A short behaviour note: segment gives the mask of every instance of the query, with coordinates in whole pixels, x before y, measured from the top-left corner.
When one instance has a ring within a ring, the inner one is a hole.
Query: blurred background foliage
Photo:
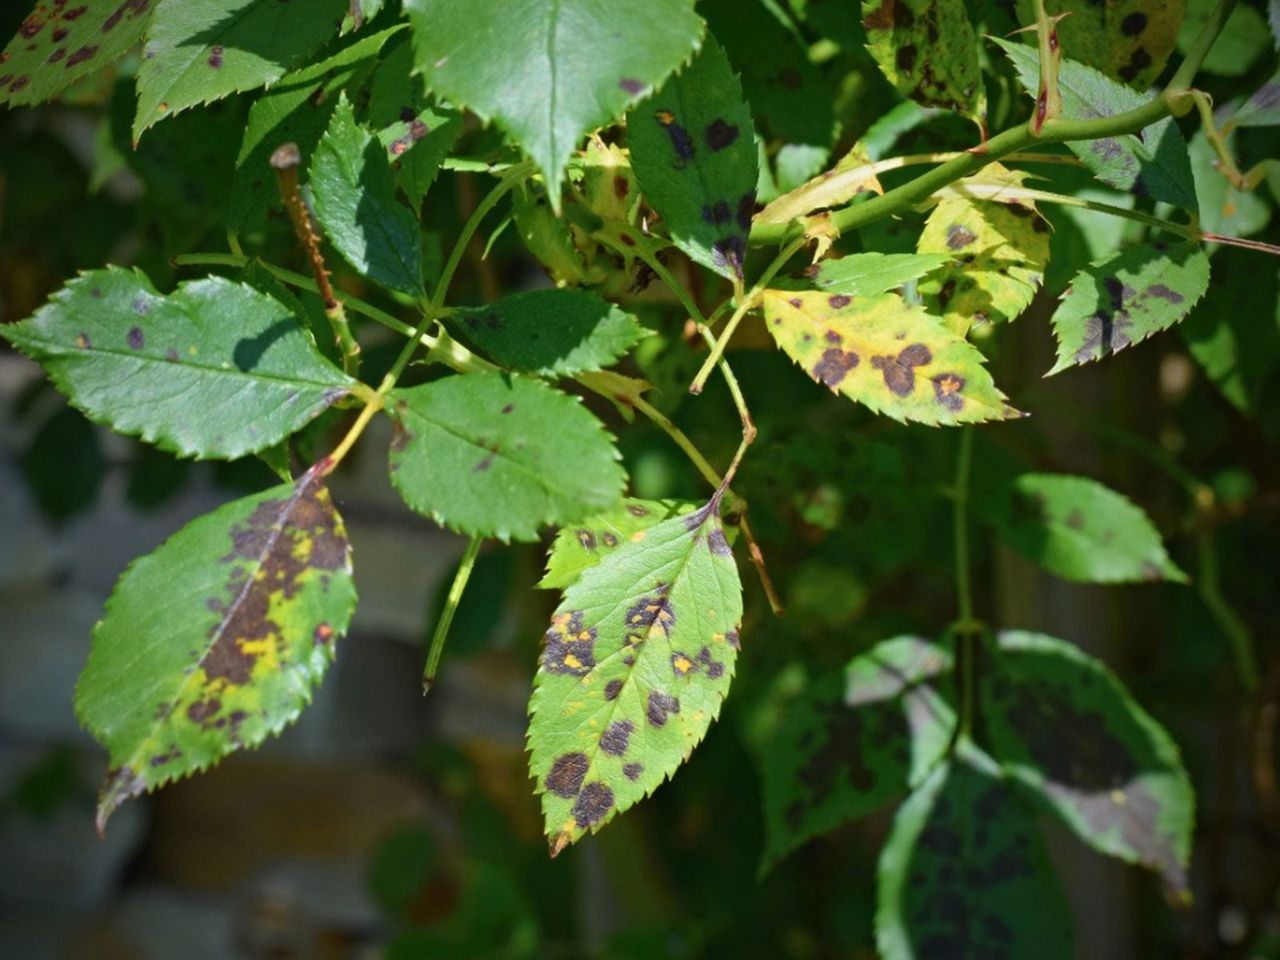
[[[808,682],[881,639],[909,631],[930,637],[955,616],[949,492],[959,433],[898,425],[817,389],[749,321],[730,355],[761,433],[738,480],[788,612],[775,619],[750,579],[742,661],[722,717],[676,779],[598,836],[549,861],[522,749],[526,699],[552,594],[533,590],[545,558],[540,546],[486,547],[455,623],[439,685],[425,701],[417,693],[420,662],[462,541],[402,512],[379,473],[380,439],[365,444],[334,482],[359,557],[362,606],[317,704],[280,741],[136,805],[103,844],[91,836],[93,793],[102,761],[72,717],[71,691],[95,614],[123,563],[211,505],[273,482],[262,461],[193,465],[88,424],[16,353],[0,354],[0,843],[0,949],[6,956],[165,957],[526,957],[873,957],[874,866],[890,811],[810,842],[762,878],[761,762],[779,715]],[[1127,495],[1151,514],[1190,585],[1078,586],[1054,578],[977,526],[978,614],[1001,626],[1047,630],[1106,660],[1180,743],[1199,798],[1190,906],[1170,910],[1152,879],[1049,832],[1075,915],[1079,957],[1280,957],[1280,799],[1275,780],[1280,679],[1280,275],[1276,261],[1232,248],[1215,251],[1212,292],[1181,328],[1100,363],[1042,380],[1053,359],[1047,318],[1075,266],[1117,248],[1135,224],[1053,207],[1053,258],[1045,289],[1023,319],[984,342],[998,383],[1031,418],[978,433],[974,490],[991,489],[1013,468],[1086,474]],[[132,63],[128,60],[46,108],[0,112],[0,323],[26,318],[71,274],[106,262],[141,266],[163,290],[185,276],[171,256],[225,247],[224,211],[249,95],[176,116],[131,145]],[[872,157],[964,147],[973,137],[967,122],[902,103],[862,51],[856,5],[839,0],[792,0],[785,27],[773,4],[709,0],[699,7],[742,74],[768,159],[762,198],[800,184],[860,139]],[[684,391],[703,356],[675,306],[655,284],[628,304],[653,330],[628,371],[657,385],[654,401],[719,465],[737,445],[737,414],[718,379],[696,400]],[[636,497],[704,497],[698,475],[661,431],[592,402],[619,436]],[[1210,60],[1201,85],[1227,105],[1276,71],[1276,52],[1258,9],[1245,5]],[[1279,242],[1274,185],[1227,197],[1201,139],[1191,142],[1208,229]],[[508,222],[472,252],[457,284],[466,303],[548,283]],[[444,173],[422,207],[428,283],[484,185],[479,174]],[[921,219],[904,216],[841,241],[842,250],[913,251]],[[1006,65],[993,59],[987,90],[994,130],[1020,120],[1028,105]],[[288,222],[276,214],[246,243],[276,263],[301,268]],[[1280,131],[1259,127],[1235,136],[1241,169],[1280,153]],[[322,416],[294,448],[303,461],[340,435],[349,413]],[[399,345],[371,325],[358,328],[374,381]],[[973,18],[998,35],[1013,24],[1006,3],[972,0]],[[459,152],[483,156],[501,137],[469,121]],[[715,304],[718,280],[676,263],[701,304]],[[402,307],[343,271],[338,286],[395,312]],[[1089,189],[1083,171],[1051,166],[1048,190]],[[27,5],[4,5],[0,36],[14,33]],[[1257,685],[1249,690],[1245,655],[1258,663]]]

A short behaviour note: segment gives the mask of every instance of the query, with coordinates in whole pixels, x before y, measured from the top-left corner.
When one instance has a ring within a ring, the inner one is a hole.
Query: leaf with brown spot
[[[1132,87],[1145,90],[1157,78],[1174,49],[1186,10],[1185,0],[1058,0],[1050,7],[1053,14],[1062,18],[1055,24],[1059,41],[1064,54]],[[1017,0],[1017,15],[1023,25],[1034,25],[1036,21],[1036,6],[1033,0]]]
[[[553,855],[653,792],[687,758],[717,716],[734,672],[742,611],[741,585],[735,561],[724,540],[718,495],[702,508],[640,529],[576,578],[567,590],[546,633],[530,706],[530,773],[542,798],[545,827]],[[582,754],[588,762],[571,789],[561,789],[566,758]]]
[[[949,329],[942,321],[891,292],[872,297],[767,289],[762,296],[766,325],[781,348],[816,381],[894,419],[937,425],[1004,419],[1021,416],[994,385],[980,350]]]
[[[962,0],[863,0],[862,9],[867,48],[887,78],[901,93],[922,106],[953,110],[984,122],[986,105],[978,54],[978,39]]]
[[[817,679],[798,697],[781,707],[781,723],[762,749],[766,847],[761,866],[762,873],[808,839],[878,810],[925,778],[950,747],[956,716],[952,707],[933,686],[954,669],[950,650],[917,637],[900,637],[880,643],[851,660],[843,670]]]
[[[642,531],[671,518],[697,509],[698,504],[689,501],[628,499],[616,508],[587,518],[575,525],[561,528],[548,551],[546,572],[538,587],[563,590],[576,581],[583,571],[599,563],[602,559]]]
[[[1000,634],[981,681],[981,702],[994,754],[1011,776],[1033,789],[1053,812],[1086,843],[1101,852],[1158,871],[1174,892],[1185,895],[1194,818],[1194,794],[1176,744],[1160,724],[1141,708],[1107,667],[1068,643],[1039,634],[1011,631]]]
[[[237,748],[256,746],[297,718],[333,659],[335,642],[346,630],[356,602],[348,540],[321,473],[315,467],[298,481],[232,502],[190,523],[150,554],[135,561],[121,577],[94,632],[92,648],[76,689],[76,711],[82,723],[109,751],[111,768],[98,801],[99,830],[113,811],[131,797],[206,768]]]

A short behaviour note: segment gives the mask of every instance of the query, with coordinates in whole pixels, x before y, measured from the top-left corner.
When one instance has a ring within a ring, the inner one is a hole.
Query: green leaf
[[[863,0],[862,9],[868,49],[887,78],[898,91],[922,106],[954,110],[982,121],[985,110],[985,98],[978,56],[977,36],[969,20],[963,0]]]
[[[1274,75],[1253,94],[1232,114],[1230,122],[1233,127],[1280,126],[1280,71]]]
[[[898,289],[907,283],[932,273],[953,262],[953,256],[948,254],[886,254],[870,252],[823,260],[817,264],[811,282],[812,286],[829,294],[842,294],[860,297],[875,297]]]
[[[879,861],[876,922],[876,942],[883,960],[915,960],[928,957],[971,957],[986,960],[1068,960],[1071,956],[1071,919],[1033,814],[987,756],[963,743],[951,760],[937,767],[899,810]]]
[[[648,99],[631,110],[627,118],[627,134],[633,169],[645,196],[660,215],[671,238],[689,257],[726,277],[740,280],[754,208],[758,169],[752,121],[739,84],[721,47],[709,37],[695,59]]]
[[[1037,792],[1047,805],[1086,843],[1101,852],[1159,871],[1173,890],[1186,894],[1186,867],[1190,853],[1194,816],[1194,794],[1174,742],[1160,725],[1138,705],[1108,668],[1068,643],[1038,634],[1012,631],[1001,634],[981,680],[982,705],[994,753],[1009,774]]]
[[[1209,286],[1209,260],[1197,242],[1190,241],[1170,247],[1162,243],[1134,245],[1088,266],[1077,274],[1051,320],[1058,343],[1058,359],[1050,374],[1109,355],[1182,321]]]
[[[282,3],[277,0],[158,0],[149,29],[138,74],[138,108],[133,128],[135,142],[149,126],[192,106],[273,83],[334,36],[348,0],[309,0],[305,3]]]
[[[188,524],[154,552],[134,562],[121,577],[94,632],[92,649],[76,689],[76,710],[83,725],[109,750],[111,767],[99,798],[98,827],[127,799],[208,767],[236,749],[256,746],[297,718],[334,656],[334,643],[346,630],[356,603],[347,534],[318,468],[296,481],[230,503]]]
[[[993,527],[1005,542],[1059,577],[1076,582],[1115,583],[1163,580],[1186,582],[1186,575],[1170,560],[1159,534],[1143,510],[1124,496],[1091,479],[1069,475],[1028,473],[987,482],[973,499],[976,513]]]
[[[634,317],[590,291],[577,289],[532,291],[508,296],[486,306],[456,309],[449,317],[449,325],[468,344],[504,368],[546,376],[568,376],[609,366],[649,333]]]
[[[1280,361],[1280,270],[1259,261],[1256,252],[1234,248],[1222,248],[1214,256],[1214,281],[1205,297],[1178,328],[1191,353],[1209,378],[1232,404],[1245,413],[1257,413],[1268,377]]]
[[[414,28],[418,64],[432,91],[486,119],[496,120],[539,166],[548,184],[554,210],[558,210],[564,167],[585,133],[616,120],[630,104],[680,66],[698,47],[704,28],[691,0],[648,0],[643,4],[617,4],[607,0],[405,0],[404,7]]]
[[[1049,225],[1031,205],[1016,201],[977,200],[962,196],[941,200],[931,213],[918,240],[917,251],[921,254],[951,254],[951,265],[938,270],[920,284],[919,291],[930,311],[942,317],[951,329],[964,336],[974,323],[1011,322],[1029,305],[1042,284],[1049,257]],[[997,176],[1008,175],[1011,182],[1020,184],[1024,176],[999,169]]]
[[[1172,118],[1166,118],[1143,129],[1139,135],[1126,135],[1079,142],[1068,142],[1068,146],[1101,181],[1120,190],[1165,201],[1187,210],[1197,210],[1196,187],[1188,157],[1187,144]],[[1151,99],[1112,80],[1096,70],[1073,60],[1062,60],[1059,71],[1059,84],[1063,105],[1063,116],[1072,119],[1089,119],[1116,115],[1135,109]],[[1039,57],[1037,49],[1021,43],[991,38],[1002,48],[1013,64],[1023,86],[1033,98],[1039,85]]]
[[[1185,0],[1060,0],[1049,9],[1053,15],[1063,17],[1056,24],[1057,35],[1062,48],[1071,58],[1138,89],[1146,89],[1157,78],[1174,49],[1185,12]],[[1019,19],[1023,26],[1036,24],[1036,7],[1033,0],[1018,0],[1017,9]],[[1029,42],[1035,43],[1035,35],[1032,31]]]
[[[359,273],[376,283],[416,296],[423,296],[421,235],[418,222],[411,212],[396,200],[394,180],[386,153],[376,139],[356,124],[352,105],[342,91],[327,129],[320,141],[310,171],[316,217],[335,248]]]
[[[87,0],[69,9],[66,3],[38,2],[0,55],[0,103],[16,107],[36,104],[52,98],[77,81],[104,68],[128,52],[139,40],[150,18],[149,3],[145,0]]]
[[[290,73],[252,104],[237,160],[228,213],[229,227],[235,231],[257,228],[265,223],[268,211],[281,203],[276,178],[269,159],[277,148],[288,142],[296,143],[304,160],[309,160],[330,121],[339,90],[351,92],[360,85],[377,63],[380,50],[399,28],[393,28],[359,40],[320,62]],[[306,162],[299,170],[300,179],[306,183],[307,167]]]
[[[1266,227],[1271,217],[1271,205],[1256,191],[1242,191],[1233,186],[1218,168],[1218,155],[1201,129],[1192,136],[1189,153],[1199,201],[1200,230],[1229,236],[1243,237],[1258,233]],[[1236,136],[1229,133],[1225,138],[1228,150],[1234,151]]]
[[[269,447],[306,424],[348,393],[355,382],[323,358],[288,308],[251,288],[216,276],[183,284],[171,295],[159,295],[143,273],[114,267],[82,274],[59,291],[30,320],[0,328],[0,335],[45,367],[54,383],[90,418],[184,456],[232,459]]]
[[[805,841],[850,820],[873,813],[923,779],[950,748],[956,714],[928,682],[953,670],[952,653],[928,641],[913,637],[902,637],[882,642],[852,660],[844,670],[818,679],[800,698],[787,704],[774,739],[764,748],[763,791],[767,841],[761,869],[766,870]]]
[[[448,377],[423,386],[392,391],[390,408],[397,430],[390,457],[391,479],[409,506],[446,526],[471,535],[522,540],[536,540],[539,526],[572,524],[596,512],[614,507],[620,501],[625,475],[611,437],[580,401],[538,381],[491,372]]]
[[[662,522],[628,541],[570,585],[547,630],[530,706],[530,772],[541,794],[545,826],[553,855],[651,793],[689,756],[718,714],[734,671],[742,616],[741,582],[719,517],[719,493],[700,510]]]
[[[766,325],[780,347],[816,381],[894,419],[932,424],[953,424],[1020,417],[994,385],[980,350],[949,329],[943,322],[892,293],[871,297],[767,289],[762,296]]]
[[[694,511],[699,505],[687,501],[627,499],[618,507],[589,517],[571,527],[565,527],[559,531],[548,553],[546,573],[537,586],[546,589],[565,589],[575,582],[583,571],[595,565],[638,533],[675,516]],[[732,529],[726,532],[732,538]]]
[[[1235,5],[1203,60],[1200,72],[1227,77],[1242,77],[1249,73],[1260,58],[1268,52],[1268,32],[1264,18],[1254,6],[1245,3]],[[1186,56],[1217,5],[1217,0],[1187,0],[1187,14],[1177,39],[1180,52]]]

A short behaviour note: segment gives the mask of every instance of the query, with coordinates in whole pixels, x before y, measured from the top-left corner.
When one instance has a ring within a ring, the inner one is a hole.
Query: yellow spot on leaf
[[[673,660],[673,666],[682,674],[686,674],[693,666],[692,662],[687,657],[679,656]]]
[[[632,534],[630,538],[631,542],[640,542],[646,537],[646,530],[641,529]]]

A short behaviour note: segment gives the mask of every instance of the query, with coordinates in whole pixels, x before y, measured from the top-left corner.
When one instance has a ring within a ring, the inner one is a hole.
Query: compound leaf
[[[862,9],[868,49],[887,78],[901,93],[922,106],[953,110],[980,119],[985,111],[985,99],[979,62],[977,34],[969,20],[964,0],[863,0]]]
[[[884,960],[915,960],[926,957],[981,957],[985,960],[1016,960],[1032,956],[1046,960],[1068,960],[1071,956],[1071,919],[1033,813],[990,759],[962,740],[954,756],[936,769],[900,808],[879,860],[876,923],[876,943]]]
[[[539,166],[548,184],[553,206],[557,211],[564,166],[583,135],[616,119],[647,90],[659,84],[697,49],[705,27],[694,11],[694,0],[651,0],[643,4],[617,4],[607,0],[405,0],[404,7],[414,28],[418,64],[431,90],[486,119],[496,120]]]
[[[1076,582],[1115,583],[1163,580],[1186,582],[1186,575],[1170,560],[1157,530],[1143,510],[1116,491],[1085,477],[1051,474],[1026,473],[985,484],[974,500],[976,513],[993,526],[1005,542],[1059,577]]]
[[[1014,631],[1001,633],[981,684],[983,710],[994,753],[1010,775],[1030,787],[1082,840],[1099,851],[1159,871],[1173,890],[1184,893],[1194,817],[1194,795],[1176,746],[1165,730],[1132,699],[1117,678],[1103,665],[1070,644],[1038,634]]]
[[[271,84],[334,36],[348,0],[309,0],[305,3],[282,3],[278,0],[159,0],[149,27],[138,74],[138,106],[132,130],[135,142],[149,126],[192,106]]]
[[[530,772],[542,797],[545,827],[553,855],[651,793],[689,756],[718,714],[735,668],[742,611],[741,582],[720,518],[718,493],[705,507],[637,532],[569,587],[547,630],[530,706]]]
[[[92,649],[76,689],[76,709],[81,722],[109,750],[111,767],[99,798],[98,827],[127,799],[207,767],[239,748],[256,746],[297,718],[333,658],[335,641],[345,633],[356,602],[347,535],[317,467],[296,481],[232,502],[188,524],[154,552],[134,562],[121,577],[94,632]]]
[[[667,231],[677,246],[697,262],[730,279],[740,279],[754,210],[758,172],[758,154],[750,115],[739,84],[721,47],[709,37],[692,63],[670,79],[654,95],[628,112],[627,131],[633,170],[646,197],[661,216]]]
[[[383,145],[356,123],[353,109],[344,92],[340,95],[326,132],[321,138],[310,171],[316,217],[336,249],[357,271],[375,282],[412,295],[423,295],[421,238],[418,222],[411,212],[396,199],[393,175]]]
[[[539,381],[490,372],[446,377],[427,385],[392,391],[390,411],[397,425],[389,462],[393,482],[410,507],[451,528],[471,535],[523,540],[537,539],[539,526],[571,524],[619,503],[625,478],[613,440],[581,402]]]
[[[1165,201],[1190,211],[1197,210],[1196,187],[1188,157],[1188,145],[1171,117],[1165,118],[1143,129],[1140,134],[1069,142],[1068,146],[1101,181],[1120,190]],[[1110,116],[1136,109],[1151,98],[1147,95],[1137,93],[1090,67],[1072,60],[1062,60],[1058,75],[1064,118],[1087,119]],[[1039,85],[1039,55],[1036,48],[1022,43],[992,38],[1011,60],[1024,88],[1034,97]]]
[[[950,652],[924,639],[902,637],[882,642],[854,659],[843,670],[820,678],[797,700],[788,704],[774,739],[765,747],[763,777],[765,827],[767,838],[762,868],[767,869],[806,840],[879,809],[923,779],[949,749],[956,713],[928,682],[951,671],[953,662]]]
[[[547,376],[565,376],[601,369],[615,362],[648,333],[634,317],[591,291],[578,289],[535,290],[505,297],[487,306],[457,309],[450,316],[450,325],[466,343],[507,369]]]
[[[1063,17],[1055,23],[1058,38],[1065,55],[1135,88],[1145,89],[1156,79],[1174,49],[1186,10],[1185,0],[1061,0],[1052,6],[1052,14]],[[1023,25],[1034,25],[1037,19],[1034,0],[1018,0],[1017,13]]]
[[[29,320],[0,328],[1,335],[46,369],[54,383],[90,418],[184,456],[233,459],[269,447],[296,431],[351,391],[354,381],[322,357],[292,311],[279,302],[243,284],[215,276],[182,284],[172,295],[159,295],[143,273],[111,267],[85,273],[70,282]]]
[[[816,381],[894,419],[932,424],[953,424],[1020,417],[995,386],[978,349],[948,328],[942,321],[890,292],[872,297],[767,289],[762,296],[766,325],[780,347]]]
[[[1189,241],[1170,247],[1163,243],[1135,245],[1086,267],[1077,274],[1051,320],[1058,343],[1058,360],[1050,373],[1102,358],[1181,321],[1206,292],[1209,282],[1209,259],[1197,242]]]
[[[149,0],[88,0],[71,8],[65,3],[38,2],[0,55],[0,103],[15,106],[33,105],[52,98],[77,81],[117,60],[138,42],[150,19]]]

